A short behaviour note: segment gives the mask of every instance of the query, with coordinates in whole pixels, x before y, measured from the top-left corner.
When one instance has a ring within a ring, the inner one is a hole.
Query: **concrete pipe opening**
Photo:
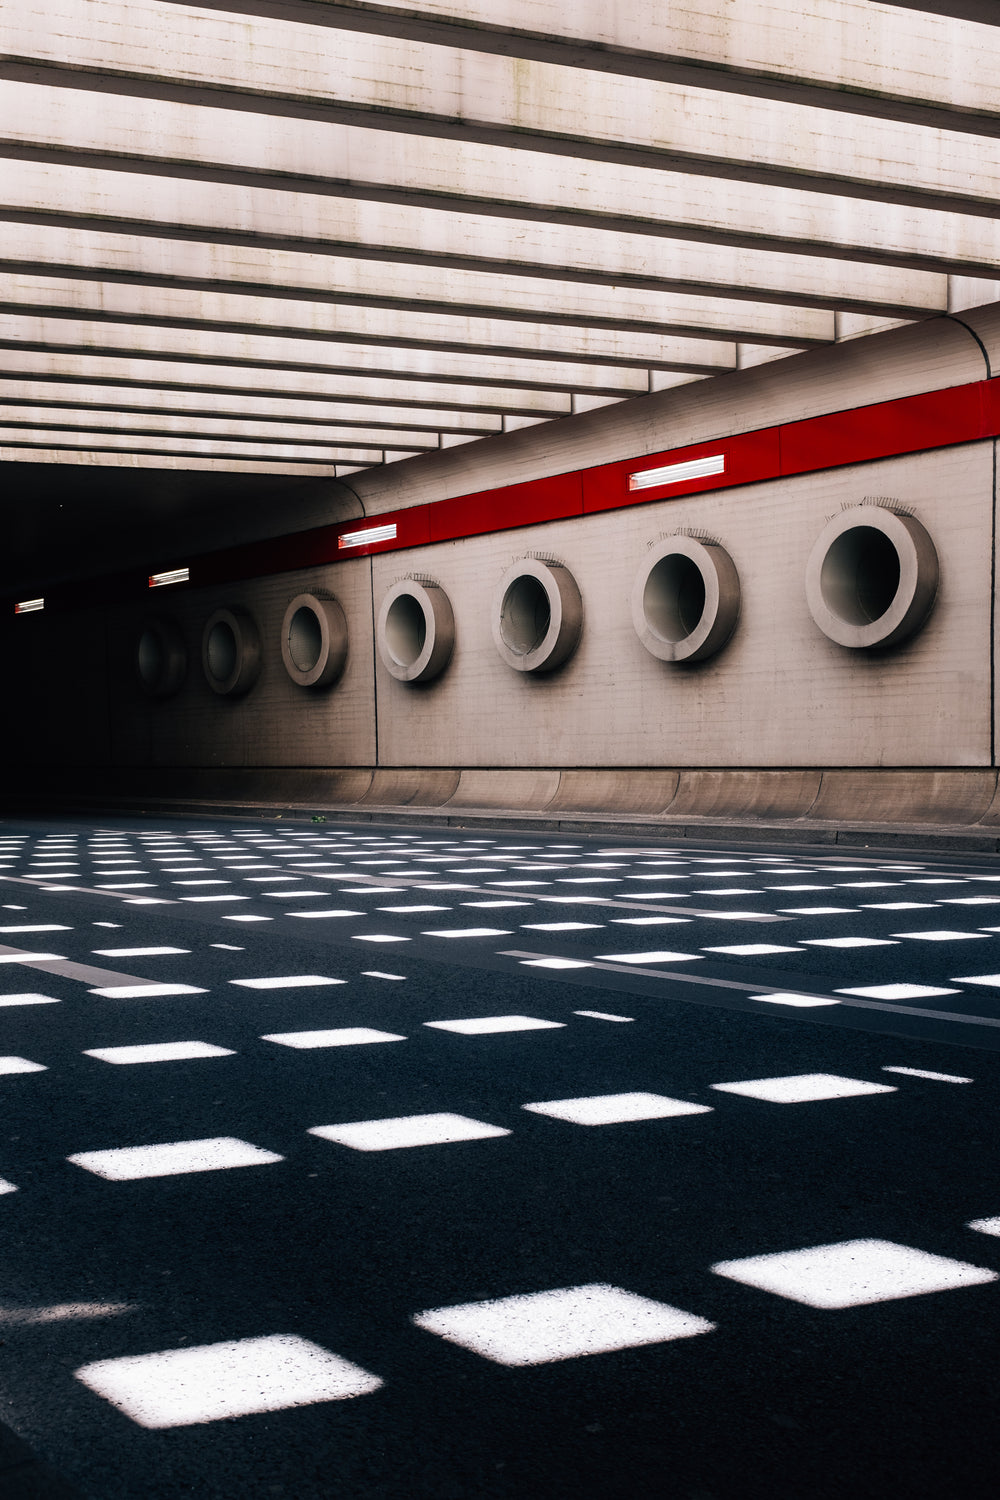
[[[817,540],[807,566],[806,593],[810,611],[818,627],[834,642],[852,649],[888,647],[905,640],[921,627],[933,606],[938,584],[938,558],[933,544],[924,527],[913,518],[881,506],[867,504],[850,508],[831,520]]]
[[[520,560],[502,577],[494,602],[492,625],[494,641],[499,654],[508,665],[521,672],[550,671],[562,664],[576,649],[582,629],[583,607],[578,585],[563,565],[528,558]]]
[[[348,637],[346,618],[338,601],[330,595],[316,592],[300,594],[292,600],[285,611],[281,631],[281,653],[286,672],[298,686],[318,689],[331,685],[341,674],[347,657]]]
[[[166,698],[177,692],[184,681],[187,668],[187,652],[179,627],[170,618],[145,621],[136,643],[135,666],[140,686],[147,695],[154,698]]]
[[[202,641],[202,662],[205,678],[212,690],[221,696],[238,697],[249,691],[258,677],[260,662],[259,634],[252,618],[246,610],[236,607],[216,609],[205,625]]]
[[[740,584],[734,562],[722,546],[676,535],[657,545],[637,574],[632,593],[633,626],[644,647],[661,660],[672,662],[696,662],[716,654],[732,635],[740,610]]]
[[[453,613],[447,594],[436,583],[409,578],[394,585],[383,599],[376,626],[376,641],[380,658],[387,671],[400,682],[413,683],[430,681],[442,672],[451,658],[455,638]]]

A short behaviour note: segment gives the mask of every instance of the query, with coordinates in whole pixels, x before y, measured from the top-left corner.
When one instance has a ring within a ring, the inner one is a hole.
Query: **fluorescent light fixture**
[[[659,1343],[709,1332],[715,1325],[695,1315],[609,1285],[593,1284],[429,1310],[414,1317],[413,1322],[423,1329],[497,1363],[509,1366],[529,1366]]]
[[[338,538],[337,546],[339,550],[373,544],[379,542],[395,539],[397,535],[397,523],[390,523],[365,528],[341,534]]]
[[[148,586],[152,588],[190,581],[190,570],[187,566],[148,575]]]
[[[383,1381],[363,1369],[309,1341],[293,1335],[275,1335],[93,1362],[75,1371],[76,1378],[142,1427],[155,1429],[185,1426],[359,1396],[378,1389]]]
[[[36,598],[15,603],[15,613],[18,614],[32,612],[36,612],[44,609],[45,602],[43,597]]]
[[[725,454],[721,453],[632,473],[628,477],[628,490],[633,491],[680,483],[725,472]]]

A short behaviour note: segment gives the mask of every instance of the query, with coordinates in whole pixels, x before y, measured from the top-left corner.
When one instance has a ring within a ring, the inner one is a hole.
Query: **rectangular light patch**
[[[44,597],[22,601],[15,603],[15,613],[18,614],[32,612],[36,612],[44,609]]]
[[[532,1366],[670,1341],[712,1331],[715,1325],[691,1313],[606,1284],[590,1284],[427,1310],[412,1318],[416,1326],[494,1362],[509,1366]]]
[[[148,586],[152,588],[187,582],[190,577],[190,570],[187,566],[148,575]]]
[[[362,546],[395,539],[397,534],[397,527],[396,522],[364,528],[341,534],[338,538],[337,546],[339,550]]]
[[[276,1163],[284,1160],[281,1156],[235,1138],[210,1138],[78,1153],[68,1156],[68,1161],[109,1181],[125,1181]]]
[[[186,1426],[360,1396],[378,1389],[383,1381],[349,1361],[295,1335],[280,1334],[99,1361],[77,1369],[75,1377],[142,1427],[155,1429]]]
[[[723,473],[725,469],[725,454],[722,453],[632,473],[628,477],[629,492],[674,484]]]

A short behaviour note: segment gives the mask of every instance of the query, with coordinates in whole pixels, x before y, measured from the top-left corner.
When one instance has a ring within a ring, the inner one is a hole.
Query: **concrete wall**
[[[749,799],[764,811],[811,805],[820,793],[812,768],[992,768],[997,707],[993,699],[994,442],[979,442],[255,580],[216,590],[163,590],[141,608],[88,609],[86,617],[20,616],[7,631],[15,730],[13,757],[25,765],[155,768],[166,787],[169,768],[285,769],[253,779],[258,795],[287,793],[293,770],[353,768],[358,774],[338,783],[346,800],[464,806],[499,800],[515,806],[628,804],[708,813],[728,804],[717,780],[672,774],[706,767],[736,773],[796,768],[808,773]],[[358,475],[350,482],[366,515],[495,486],[984,378],[1000,355],[999,305],[954,319],[939,319]],[[837,646],[819,631],[805,603],[804,576],[811,548],[830,517],[873,496],[915,515],[934,541],[940,564],[939,596],[925,626],[897,648],[868,652]],[[681,531],[724,544],[739,571],[741,614],[730,643],[708,662],[682,665],[660,661],[644,649],[633,628],[630,599],[635,574],[658,540]],[[499,657],[490,632],[494,593],[505,568],[520,557],[540,557],[560,562],[574,574],[583,599],[583,628],[577,652],[554,673],[513,672]],[[451,663],[433,683],[407,684],[390,676],[374,651],[373,622],[387,588],[412,574],[443,586],[454,610],[457,637]],[[282,614],[293,595],[324,588],[342,603],[351,635],[347,664],[340,682],[320,692],[294,686],[281,663]],[[201,631],[210,612],[221,605],[243,605],[257,621],[263,646],[260,680],[244,699],[221,699],[205,684],[200,665]],[[176,619],[187,645],[190,669],[178,694],[153,702],[138,687],[132,663],[142,621],[154,607]],[[913,796],[935,802],[925,779]]]

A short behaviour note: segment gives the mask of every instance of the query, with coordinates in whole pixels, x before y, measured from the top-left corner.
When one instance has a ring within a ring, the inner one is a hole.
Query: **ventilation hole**
[[[674,643],[685,639],[694,632],[703,617],[706,601],[705,583],[700,569],[692,559],[680,553],[672,553],[660,560],[650,571],[643,593],[642,607],[648,626],[663,640]]]
[[[142,632],[138,645],[137,654],[138,672],[143,685],[153,691],[159,686],[164,674],[166,660],[163,642],[158,632],[148,628]]]
[[[543,584],[533,576],[521,575],[510,586],[505,593],[501,609],[500,632],[505,645],[515,654],[526,656],[538,648],[548,633],[551,622],[551,610],[548,596]]]
[[[841,534],[830,546],[823,561],[820,577],[820,587],[826,606],[848,624],[861,627],[873,623],[887,612],[896,596],[900,581],[900,560],[895,545],[885,533],[873,527],[857,526]]]
[[[299,672],[309,673],[317,666],[322,649],[322,631],[321,624],[314,610],[304,605],[295,612],[288,628],[288,651],[294,665]]]
[[[235,672],[237,661],[237,641],[232,627],[226,621],[218,621],[213,627],[209,635],[207,650],[207,662],[210,675],[216,682],[226,682]]]
[[[402,593],[394,600],[389,609],[385,622],[385,641],[391,656],[401,666],[410,667],[417,661],[424,649],[427,632],[427,624],[424,611],[418,599],[411,594]]]

